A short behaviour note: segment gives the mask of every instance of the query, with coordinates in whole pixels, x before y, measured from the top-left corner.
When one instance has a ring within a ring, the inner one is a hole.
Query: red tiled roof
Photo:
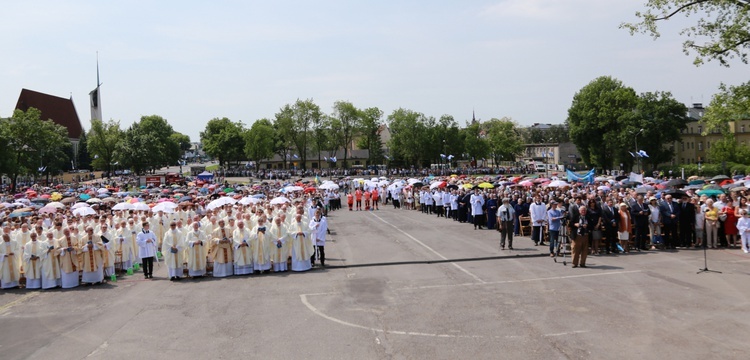
[[[80,139],[83,129],[72,100],[42,93],[26,89],[22,90],[15,108],[26,112],[29,108],[33,107],[41,111],[41,116],[44,121],[50,119],[56,123],[63,126],[68,130],[69,138]]]

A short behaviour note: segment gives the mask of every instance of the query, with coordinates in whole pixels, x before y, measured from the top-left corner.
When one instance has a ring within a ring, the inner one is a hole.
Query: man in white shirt
[[[485,201],[483,196],[480,192],[479,188],[476,188],[474,194],[472,194],[470,198],[471,214],[473,218],[474,226],[475,231],[477,228],[482,229],[482,221],[484,216],[484,212],[483,207]]]
[[[322,210],[318,209],[315,214],[315,216],[310,222],[309,227],[317,252],[318,258],[321,264],[321,266],[325,267],[325,246],[327,230],[328,226],[326,217],[322,215]],[[314,265],[315,259],[315,254],[313,254],[311,258],[311,265]]]

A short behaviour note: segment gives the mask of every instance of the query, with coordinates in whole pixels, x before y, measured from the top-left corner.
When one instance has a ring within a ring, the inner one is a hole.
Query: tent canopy
[[[214,176],[213,174],[207,171],[205,171],[197,175],[197,177],[199,180],[208,181],[212,180]]]

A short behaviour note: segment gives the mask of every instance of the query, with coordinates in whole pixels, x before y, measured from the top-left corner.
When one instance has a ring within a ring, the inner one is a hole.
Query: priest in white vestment
[[[184,261],[183,256],[183,252],[185,248],[185,244],[183,232],[176,227],[176,223],[173,221],[169,225],[170,229],[166,232],[162,241],[162,253],[164,257],[164,261],[167,266],[169,275],[171,281],[179,280],[183,273],[183,265]]]
[[[289,251],[289,236],[286,227],[283,222],[283,218],[277,214],[273,221],[269,231],[269,237],[271,237],[273,241],[272,252],[273,272],[283,272],[288,271],[287,262]]]
[[[289,235],[293,239],[291,248],[292,254],[292,271],[306,271],[312,269],[311,261],[311,257],[314,251],[312,242],[307,231],[307,226],[303,221],[303,217],[301,214],[297,214],[288,228]]]
[[[214,262],[213,267],[213,277],[225,277],[233,275],[234,266],[233,263],[234,258],[232,252],[233,245],[232,234],[232,230],[225,225],[225,219],[218,220],[218,227],[213,230],[211,245],[211,253]]]
[[[57,241],[59,246],[58,250],[61,269],[61,282],[62,288],[73,288],[79,286],[79,266],[77,253],[78,243],[78,238],[71,234],[70,228],[64,228],[62,237]]]
[[[234,249],[234,275],[244,275],[253,273],[252,257],[253,255],[250,245],[251,232],[245,225],[245,221],[241,220],[237,223],[237,229],[235,229],[232,236]]]
[[[101,283],[104,277],[103,266],[103,258],[102,251],[104,247],[102,240],[94,234],[93,227],[89,225],[86,229],[86,233],[79,242],[82,259],[81,265],[82,271],[81,282],[94,284],[95,283]]]
[[[26,282],[26,289],[40,289],[42,286],[42,262],[41,258],[46,250],[46,243],[39,241],[38,236],[36,232],[32,232],[30,235],[30,241],[24,246],[23,257],[23,267],[25,272]]]
[[[199,223],[192,223],[193,230],[188,233],[186,238],[187,252],[187,259],[189,274],[191,277],[204,276],[206,273],[206,261],[208,242],[205,234],[200,229]]]
[[[3,241],[0,245],[0,288],[5,289],[19,287],[20,269],[22,250],[17,241],[11,239],[10,234],[2,234]]]
[[[265,220],[265,216],[263,214],[258,220],[258,224],[251,232],[251,246],[253,253],[253,268],[257,271],[268,271],[271,267],[271,253],[272,249],[273,235],[267,235],[267,230]]]
[[[49,289],[58,287],[62,285],[61,280],[61,272],[58,252],[57,247],[58,249],[57,241],[54,237],[54,232],[47,232],[45,236],[46,238],[46,248],[42,257],[42,289]]]

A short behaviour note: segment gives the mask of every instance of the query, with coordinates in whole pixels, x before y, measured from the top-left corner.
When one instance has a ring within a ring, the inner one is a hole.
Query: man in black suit
[[[664,237],[665,248],[670,249],[675,249],[678,242],[677,226],[680,212],[680,207],[678,203],[673,201],[671,194],[666,194],[659,207],[661,215],[661,220],[663,225],[662,229],[662,233]]]
[[[617,209],[614,208],[612,199],[608,199],[601,204],[602,222],[604,226],[605,237],[606,253],[610,254],[611,252],[618,253],[616,244],[618,240],[617,237],[617,227],[616,223]]]
[[[648,231],[648,223],[650,212],[649,208],[643,201],[643,195],[638,195],[635,203],[631,207],[631,216],[634,220],[635,228],[635,244],[638,251],[647,250],[646,246],[646,242]]]
[[[679,217],[680,246],[685,247],[689,247],[694,243],[693,238],[695,230],[695,219],[696,213],[694,204],[690,203],[690,199],[687,195],[683,195],[679,204],[680,208]]]

